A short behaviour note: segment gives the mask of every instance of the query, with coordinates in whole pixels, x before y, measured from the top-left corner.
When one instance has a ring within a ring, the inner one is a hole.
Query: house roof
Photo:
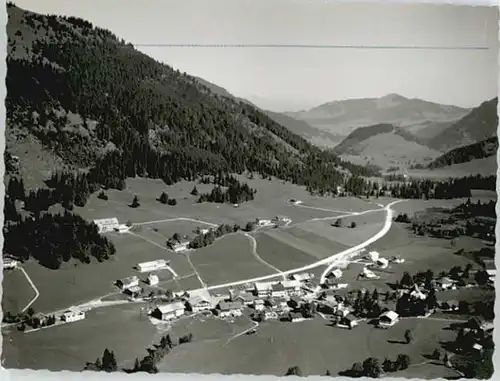
[[[241,302],[237,301],[233,302],[223,302],[219,303],[219,308],[226,311],[228,310],[239,309],[243,308],[243,304]]]
[[[271,286],[273,292],[274,291],[285,291],[285,286],[281,283],[276,283]]]
[[[135,276],[130,276],[122,279],[120,280],[122,283],[126,283],[138,281],[138,277],[134,275]]]
[[[203,295],[194,295],[189,298],[189,302],[193,307],[193,305],[197,305],[203,303],[211,303],[211,300],[202,296]]]
[[[181,302],[174,302],[169,304],[159,305],[157,308],[162,314],[169,313],[173,312],[177,310],[184,309],[184,304]]]
[[[119,223],[117,218],[113,217],[113,218],[100,219],[96,219],[93,221],[96,225],[100,226],[111,225],[118,225]]]
[[[259,291],[269,291],[271,288],[272,287],[272,283],[268,282],[256,282],[254,285],[256,290]]]
[[[399,316],[396,312],[392,311],[386,311],[379,316],[382,317],[386,317],[392,321],[393,320],[397,319]]]
[[[137,267],[145,267],[157,265],[166,265],[167,263],[168,262],[164,259],[159,259],[157,260],[140,263],[138,263]]]
[[[296,280],[287,280],[289,281],[284,281],[280,282],[286,290],[287,289],[291,289],[300,288],[302,284],[301,283],[300,281]]]
[[[127,290],[133,293],[136,292],[140,292],[142,291],[141,287],[137,286],[134,286],[130,288]]]

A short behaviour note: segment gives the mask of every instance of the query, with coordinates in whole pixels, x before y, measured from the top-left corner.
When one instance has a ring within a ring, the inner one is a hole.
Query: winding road
[[[349,212],[344,215],[310,219],[306,221],[316,221],[329,220],[356,215],[361,215],[386,210],[386,217],[383,228],[379,232],[362,243],[348,249],[305,266],[300,267],[284,271],[281,271],[273,266],[265,262],[266,265],[273,268],[276,272],[268,275],[236,281],[210,286],[206,286],[193,266],[203,288],[200,288],[187,291],[191,293],[207,290],[213,290],[272,279],[272,278],[281,277],[327,265],[320,278],[320,283],[323,283],[326,277],[333,268],[340,262],[356,254],[362,249],[370,245],[387,234],[391,227],[394,211],[391,207],[396,204],[405,200],[398,200],[387,204],[384,208],[368,210],[361,212]],[[110,305],[114,305],[131,302],[127,301],[105,302],[98,299],[77,306],[89,309],[96,307]],[[133,226],[138,225],[145,225],[155,223],[186,220],[213,226],[217,225],[208,222],[189,218],[177,218],[146,222],[134,223]],[[23,269],[21,269],[35,291],[36,295],[22,311],[26,310],[38,298],[39,293],[36,287]],[[256,240],[250,235],[245,234],[252,242],[253,247],[252,251],[257,258],[259,258],[256,249]],[[311,207],[307,208],[322,210],[326,211],[327,209]],[[302,223],[298,223],[293,225],[288,225],[287,227],[295,226]],[[332,212],[343,212],[335,210],[327,210]],[[155,242],[148,240],[156,245],[160,246]]]

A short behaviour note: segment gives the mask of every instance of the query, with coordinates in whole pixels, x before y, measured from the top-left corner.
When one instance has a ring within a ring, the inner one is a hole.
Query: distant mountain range
[[[470,110],[454,106],[442,105],[418,99],[410,99],[397,94],[390,94],[380,98],[353,99],[329,102],[306,111],[292,112],[286,114],[297,119],[304,120],[311,126],[342,136],[346,136],[357,128],[384,123],[404,127],[413,132],[426,128],[431,124],[453,122],[465,116]]]

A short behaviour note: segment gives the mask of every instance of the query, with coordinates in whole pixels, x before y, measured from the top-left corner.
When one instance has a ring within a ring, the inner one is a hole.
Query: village
[[[248,283],[236,288],[228,288],[226,293],[215,293],[206,289],[176,292],[164,291],[158,287],[160,280],[159,272],[167,270],[175,274],[168,261],[158,260],[136,264],[134,270],[139,274],[116,280],[115,285],[130,303],[146,303],[145,311],[154,325],[173,325],[178,319],[201,316],[222,319],[232,322],[237,318],[246,317],[253,323],[251,327],[241,332],[239,336],[256,334],[260,323],[274,321],[286,324],[300,322],[318,318],[329,321],[332,327],[351,330],[362,324],[371,324],[376,329],[388,329],[398,324],[403,318],[428,318],[434,314],[442,316],[468,315],[472,307],[466,302],[452,299],[438,300],[435,293],[463,288],[484,287],[493,287],[496,270],[490,268],[478,271],[472,277],[469,269],[452,268],[448,273],[434,274],[430,271],[413,275],[405,273],[392,292],[378,293],[376,289],[371,293],[365,289],[354,289],[349,287],[349,280],[345,279],[341,267],[346,267],[345,261],[330,270],[322,282],[314,274],[306,272],[291,274],[282,280]],[[379,278],[378,272],[405,262],[401,257],[384,258],[376,251],[367,252],[362,249],[349,259],[350,263],[363,265],[356,279],[375,280]],[[468,341],[471,352],[482,352],[485,341],[491,339],[493,324],[492,306],[483,306],[484,313],[464,321],[463,328],[472,339]],[[85,319],[85,308],[72,307],[57,314],[48,315],[36,314],[31,318],[31,327],[26,332],[63,324],[74,323]],[[15,261],[5,260],[4,269],[16,268]]]

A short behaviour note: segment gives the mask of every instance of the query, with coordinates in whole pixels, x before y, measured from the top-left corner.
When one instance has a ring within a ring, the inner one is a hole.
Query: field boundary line
[[[185,256],[188,262],[193,270],[194,273],[198,279],[202,287],[202,289],[207,289],[207,285],[206,284],[201,277],[198,271],[194,265],[190,257],[190,253],[188,251]],[[192,289],[191,291],[193,291]]]
[[[308,270],[325,265],[329,264],[342,257],[354,253],[376,241],[388,232],[392,223],[392,214],[393,210],[389,207],[397,203],[405,201],[406,200],[398,200],[389,204],[382,209],[365,211],[357,214],[358,215],[381,210],[385,210],[387,214],[386,220],[386,224],[381,231],[366,241],[356,246],[313,263],[305,266],[284,271],[282,274],[274,274],[232,282],[207,287],[208,290],[218,289],[248,283],[256,282],[274,278],[281,275],[289,275],[294,273]],[[338,218],[338,216],[334,217],[330,217],[329,219]],[[199,290],[191,290],[195,292]]]
[[[245,236],[250,240],[251,244],[252,254],[258,261],[277,272],[278,273],[283,277],[283,280],[286,280],[286,275],[283,274],[283,271],[274,266],[263,259],[260,256],[257,251],[257,242],[255,238],[251,234],[247,233],[243,233],[244,237]]]
[[[148,221],[140,222],[136,223],[132,223],[132,226],[140,226],[158,223],[168,222],[183,221],[188,221],[198,223],[214,227],[220,226],[219,225],[209,222],[201,220],[185,217],[176,217],[178,218],[173,218],[160,220]]]
[[[166,251],[167,251],[171,252],[172,251],[165,247],[149,239],[138,234],[133,232],[128,231],[124,234],[130,234],[137,237],[142,239]],[[166,269],[171,272],[175,279],[176,278],[178,277],[178,275],[170,266],[166,266]]]
[[[20,267],[17,268],[23,273],[25,277],[28,281],[30,285],[35,292],[35,295],[21,311],[21,312],[25,312],[38,298],[40,295],[39,291],[27,273],[24,268]]]

